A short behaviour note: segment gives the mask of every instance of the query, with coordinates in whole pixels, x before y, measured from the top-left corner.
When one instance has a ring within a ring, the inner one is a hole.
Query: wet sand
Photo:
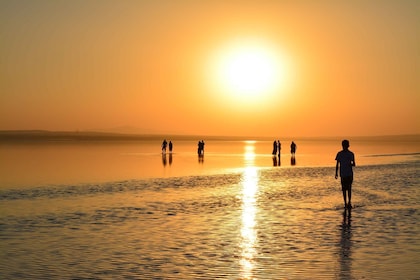
[[[18,147],[2,154],[13,160],[13,155],[18,155],[14,166],[4,169],[12,186],[3,181],[0,190],[0,279],[7,279],[420,279],[420,274],[419,186],[418,179],[420,174],[418,153],[405,154],[401,149],[391,155],[386,148],[372,153],[355,154],[357,163],[353,188],[353,210],[344,212],[339,181],[334,179],[333,155],[327,151],[337,149],[329,144],[315,145],[316,152],[303,153],[301,148],[310,146],[298,143],[297,165],[292,165],[288,153],[281,157],[281,165],[274,165],[272,157],[261,152],[267,148],[269,143],[241,142],[244,146],[234,145],[236,150],[228,153],[232,143],[221,143],[217,153],[208,151],[203,162],[198,162],[195,154],[180,150],[174,154],[173,163],[164,165],[161,154],[142,151],[139,156],[135,151],[136,145],[109,145],[97,146],[93,144],[31,147]],[[156,172],[164,172],[162,176],[144,177],[138,170],[149,167]],[[23,170],[33,172],[22,180],[11,173]],[[90,160],[80,168],[78,164],[83,163],[85,152]],[[40,183],[36,184],[37,174],[41,176]],[[27,163],[28,152],[32,161]]]
[[[1,253],[0,276],[4,279],[196,279],[402,279],[416,279],[419,275],[419,229],[417,223],[419,218],[418,165],[387,165],[360,167],[354,193],[354,209],[350,212],[343,211],[341,195],[337,181],[332,178],[333,168],[318,168],[260,169],[249,166],[240,173],[217,175],[169,178],[141,181],[126,181],[94,185],[39,189],[37,194],[29,190],[4,194],[9,198],[1,201]],[[371,177],[379,172],[388,184],[382,184]],[[396,189],[395,184],[404,184],[409,187]],[[394,173],[402,174],[400,178],[395,178]]]

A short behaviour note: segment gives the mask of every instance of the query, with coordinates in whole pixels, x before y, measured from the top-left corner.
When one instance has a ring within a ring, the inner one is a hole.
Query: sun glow
[[[225,98],[230,98],[234,100],[236,104],[254,104],[264,102],[269,102],[273,95],[280,94],[286,85],[288,64],[283,54],[278,47],[260,40],[238,40],[220,49],[212,59],[211,75],[212,79],[212,87]]]
[[[226,59],[222,62],[221,75],[221,80],[227,86],[230,91],[241,93],[245,95],[254,95],[268,90],[273,87],[276,80],[276,71],[274,61],[270,56],[270,54],[261,50],[253,48],[242,48],[235,52],[227,55]]]

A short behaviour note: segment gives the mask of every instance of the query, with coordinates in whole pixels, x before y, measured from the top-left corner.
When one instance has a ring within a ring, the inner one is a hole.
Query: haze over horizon
[[[188,0],[130,1],[18,1],[0,0],[0,62],[0,130],[102,131],[131,128],[136,133],[241,136],[254,135],[258,137],[283,136],[291,137],[358,136],[420,134],[420,84],[418,80],[420,61],[420,16],[420,1],[276,1],[192,1]]]

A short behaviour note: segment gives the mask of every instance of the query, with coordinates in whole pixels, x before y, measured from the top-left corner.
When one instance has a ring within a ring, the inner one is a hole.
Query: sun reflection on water
[[[242,214],[241,237],[241,256],[240,263],[241,267],[242,279],[252,279],[253,272],[255,261],[257,237],[256,230],[256,219],[255,219],[257,211],[256,200],[256,196],[258,189],[258,173],[257,169],[254,165],[255,156],[253,142],[246,142],[244,157],[246,166],[244,170],[242,184]]]

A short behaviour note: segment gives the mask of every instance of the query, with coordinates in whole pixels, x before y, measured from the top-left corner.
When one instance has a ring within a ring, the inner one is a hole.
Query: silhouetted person
[[[348,140],[342,140],[342,146],[343,150],[338,152],[335,159],[336,161],[336,167],[335,178],[338,179],[338,170],[340,170],[341,183],[344,202],[344,208],[352,208],[351,201],[351,191],[353,179],[353,169],[352,167],[356,165],[355,160],[354,153],[349,150],[350,145]]]
[[[280,157],[281,151],[281,143],[278,139],[277,144],[279,157]]]
[[[272,155],[276,155],[277,153],[277,142],[275,139],[273,143],[273,148]]]
[[[198,159],[199,163],[204,163],[204,145],[205,145],[203,140],[202,140],[198,142]]]
[[[294,156],[296,152],[297,147],[295,143],[294,142],[293,140],[290,147],[291,147],[291,152],[292,156]]]
[[[162,153],[166,153],[167,143],[166,138],[162,143]]]
[[[204,155],[204,146],[205,144],[203,140],[202,140],[198,142],[198,155]]]
[[[172,153],[173,145],[171,141],[170,140],[168,147],[169,145],[169,152]]]

